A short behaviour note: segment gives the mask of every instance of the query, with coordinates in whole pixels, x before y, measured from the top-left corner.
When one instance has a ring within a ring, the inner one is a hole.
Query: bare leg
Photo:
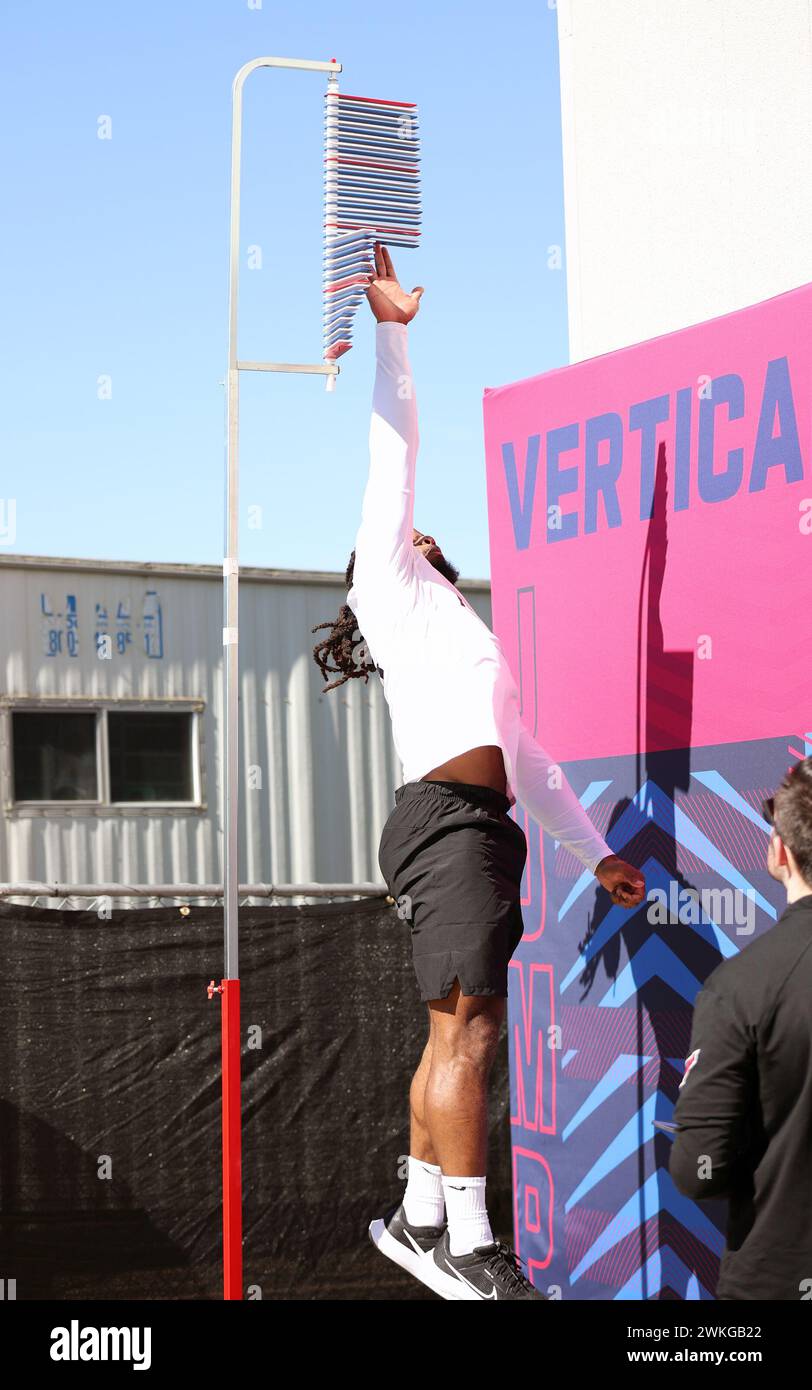
[[[410,1089],[410,1155],[424,1162],[434,1164],[438,1163],[425,1120],[425,1093],[432,1062],[432,1037],[431,1032],[422,1055],[420,1063],[414,1075]]]
[[[430,1137],[432,1149],[444,1174],[464,1176],[485,1176],[487,1167],[487,1108],[488,1080],[506,1007],[504,997],[462,996],[458,980],[447,998],[431,1001],[430,1070],[423,1094],[422,1124]]]

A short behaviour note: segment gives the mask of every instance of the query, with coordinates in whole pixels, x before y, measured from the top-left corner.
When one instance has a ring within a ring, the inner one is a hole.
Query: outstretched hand
[[[614,903],[628,909],[638,906],[645,893],[645,878],[638,870],[614,854],[602,859],[595,870],[595,876],[610,895]]]
[[[379,242],[375,242],[374,251],[376,272],[366,292],[370,307],[377,321],[382,322],[392,321],[407,324],[416,316],[424,288],[418,285],[410,294],[403,290],[395,274],[389,250]]]

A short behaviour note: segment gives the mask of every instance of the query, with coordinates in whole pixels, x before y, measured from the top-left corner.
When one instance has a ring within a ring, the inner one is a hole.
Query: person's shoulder
[[[372,548],[357,553],[351,601],[349,605],[360,621],[383,623],[386,630],[390,634],[420,606],[422,601],[421,588],[415,571],[414,554],[404,553],[401,563],[384,553],[379,553]]]
[[[373,537],[359,535],[356,542],[356,553],[353,577],[353,589],[365,597],[380,590],[381,586],[412,587],[415,582],[415,549],[411,544],[394,547],[384,538],[381,544]]]

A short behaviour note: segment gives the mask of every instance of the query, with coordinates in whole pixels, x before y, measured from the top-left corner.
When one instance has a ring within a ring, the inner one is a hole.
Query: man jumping
[[[379,865],[390,892],[408,918],[420,998],[428,1004],[429,1036],[410,1090],[411,1127],[407,1185],[401,1199],[369,1228],[378,1249],[447,1300],[544,1298],[526,1278],[512,1249],[493,1238],[486,1207],[487,1083],[506,1008],[508,963],[524,932],[519,896],[527,852],[525,834],[507,812],[518,798],[541,827],[576,855],[621,907],[634,908],[644,899],[645,881],[637,870],[614,855],[593,826],[561,771],[520,722],[517,687],[498,640],[455,586],[459,574],[432,537],[413,528],[414,479],[418,440],[416,400],[408,356],[408,325],[416,315],[423,288],[406,293],[398,283],[388,250],[375,243],[376,275],[366,292],[376,326],[377,365],[370,432],[370,466],[356,542],[346,573],[347,603],[314,655],[324,674],[341,673],[329,690],[351,677],[380,672],[404,777],[380,840]]]

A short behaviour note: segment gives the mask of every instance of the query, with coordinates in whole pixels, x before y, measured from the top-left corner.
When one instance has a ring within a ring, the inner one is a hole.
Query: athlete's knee
[[[469,1091],[487,1082],[493,1063],[496,1049],[492,1038],[479,1030],[449,1040],[436,1054],[432,1071],[432,1084],[436,1083],[442,1088],[450,1087],[462,1091]]]
[[[476,1000],[468,999],[465,1008],[446,1018],[435,1028],[433,1044],[435,1057],[445,1064],[456,1064],[475,1068],[484,1072],[489,1070],[497,1050],[500,1035],[503,1012],[501,1001],[479,996]]]

